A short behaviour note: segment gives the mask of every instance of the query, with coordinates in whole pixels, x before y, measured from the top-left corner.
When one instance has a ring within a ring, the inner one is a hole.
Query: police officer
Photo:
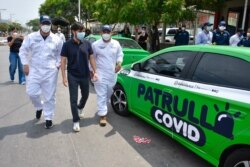
[[[98,114],[100,117],[100,122],[99,122],[101,126],[105,126],[107,122],[107,117],[108,110],[107,103],[108,103],[113,91],[113,86],[115,85],[116,81],[116,73],[121,69],[121,65],[123,60],[123,54],[122,49],[118,41],[112,39],[111,36],[111,27],[108,25],[104,25],[102,28],[102,38],[96,41],[92,44],[93,53],[96,61],[96,70],[98,78],[97,81],[94,82],[94,86],[96,91],[97,97],[97,106]]]
[[[196,37],[195,44],[198,45],[207,45],[212,43],[212,37],[213,35],[211,31],[212,29],[212,25],[214,25],[209,22],[205,22],[202,27],[202,31],[198,33],[198,35]]]
[[[213,32],[213,36],[212,43],[215,45],[229,45],[229,43],[230,35],[228,31],[226,31],[226,25],[225,21],[221,21],[219,24],[219,25],[218,29]]]
[[[53,125],[52,121],[55,109],[55,98],[56,88],[57,82],[58,72],[60,65],[61,56],[60,56],[62,45],[63,44],[59,37],[51,32],[51,21],[50,16],[44,15],[40,17],[40,30],[32,33],[27,36],[24,40],[19,53],[23,66],[24,72],[27,77],[26,88],[26,92],[29,96],[33,104],[36,109],[36,118],[40,119],[42,112],[43,111],[46,122],[45,123],[45,128],[48,129],[52,127]],[[29,56],[31,52],[31,58]],[[41,97],[43,97],[43,102],[41,98]]]
[[[186,25],[183,24],[179,29],[175,35],[174,37],[175,41],[175,46],[184,45],[188,45],[189,43],[189,32],[186,31]]]
[[[249,29],[246,35],[247,36],[242,39],[241,40],[238,44],[238,46],[249,47],[250,47],[250,29]]]

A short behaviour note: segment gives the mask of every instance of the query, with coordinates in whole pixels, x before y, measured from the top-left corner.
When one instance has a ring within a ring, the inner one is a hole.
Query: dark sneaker
[[[46,120],[45,124],[45,128],[48,129],[52,128],[53,127],[53,123],[52,120]]]
[[[37,110],[36,113],[36,118],[39,119],[40,119],[42,114],[42,110]]]

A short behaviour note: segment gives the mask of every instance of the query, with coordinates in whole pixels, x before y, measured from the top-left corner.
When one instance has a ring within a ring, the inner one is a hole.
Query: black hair
[[[71,25],[71,29],[72,31],[83,30],[84,28],[84,27],[80,22],[76,22]]]

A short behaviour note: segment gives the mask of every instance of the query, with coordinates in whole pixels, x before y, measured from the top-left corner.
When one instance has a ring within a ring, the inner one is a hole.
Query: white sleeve
[[[230,37],[229,41],[229,45],[232,45],[234,40],[234,36],[233,36],[231,37]]]
[[[115,62],[121,62],[122,63],[123,62],[123,58],[124,54],[123,55],[122,49],[119,43],[118,46],[117,57],[117,61]]]
[[[62,40],[58,40],[58,44],[56,54],[56,65],[58,68],[61,64],[61,52],[63,44],[63,41]]]
[[[30,36],[26,36],[28,37],[25,37],[23,42],[20,48],[19,52],[19,56],[23,65],[28,65],[29,63],[29,58],[28,58],[30,51]]]
[[[198,33],[195,40],[195,44],[197,45],[201,44],[201,33]]]
[[[64,34],[63,35],[63,44],[66,40]]]

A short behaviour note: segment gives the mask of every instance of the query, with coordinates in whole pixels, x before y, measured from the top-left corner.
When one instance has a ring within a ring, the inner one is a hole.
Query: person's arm
[[[213,32],[212,43],[212,44],[216,45],[216,32]]]
[[[186,42],[187,46],[189,43],[189,39],[190,37],[189,32],[185,31],[187,32],[187,40],[186,38],[187,44]]]
[[[230,35],[227,31],[228,37],[226,41],[226,44],[229,45],[229,41]]]
[[[11,47],[13,45],[16,38],[17,37],[13,35],[13,36],[8,37],[7,41],[8,39],[8,46]]]
[[[61,51],[61,66],[62,78],[63,84],[66,88],[68,86],[68,82],[66,74],[65,70],[66,72],[67,57],[68,56],[67,43],[64,43],[62,48]]]
[[[198,33],[195,40],[195,44],[197,45],[201,44],[201,33]]]
[[[29,73],[29,62],[28,58],[30,50],[30,38],[28,35],[24,40],[19,50],[19,56],[23,66],[23,71],[25,75],[28,75]]]
[[[61,68],[62,76],[63,84],[66,88],[68,85],[68,83],[65,71],[66,71],[66,69],[67,57],[61,56]]]
[[[237,46],[242,46],[243,44],[243,42],[244,38],[239,41],[241,42],[238,42]]]
[[[96,81],[98,78],[96,70],[96,64],[95,59],[93,54],[92,53],[89,57],[89,61],[91,66],[92,72],[91,70],[92,74],[92,77],[91,77],[93,81]]]
[[[123,58],[124,54],[123,54],[121,46],[119,45],[117,54],[117,58],[115,72],[116,74],[119,70],[120,72],[122,61],[123,63]]]
[[[58,44],[56,54],[56,66],[58,69],[58,71],[61,65],[61,53],[63,44],[62,40],[58,40]]]
[[[66,40],[64,34],[62,34],[63,36],[63,44]]]
[[[232,45],[234,41],[234,36],[233,36],[231,37],[230,37],[229,41],[229,45]]]

